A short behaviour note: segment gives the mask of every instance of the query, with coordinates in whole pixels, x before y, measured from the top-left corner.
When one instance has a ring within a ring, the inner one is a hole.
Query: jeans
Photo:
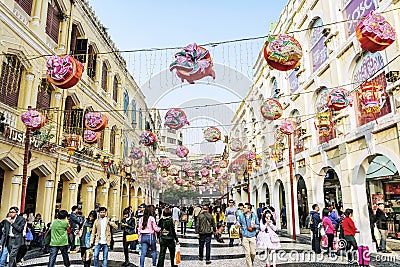
[[[380,243],[379,247],[381,248],[383,252],[386,252],[386,245],[387,233],[388,231],[386,230],[378,229],[381,237],[380,242]]]
[[[144,267],[144,265],[146,254],[149,246],[151,248],[152,262],[152,266],[156,266],[157,255],[156,246],[156,239],[154,234],[146,234],[141,236],[141,248],[140,263],[140,267]]]
[[[321,253],[321,249],[320,245],[321,241],[321,237],[317,228],[315,231],[312,231],[312,249],[316,254],[320,254]]]
[[[3,249],[1,253],[0,262],[0,267],[4,267],[6,263],[8,254],[8,251],[7,246],[3,246]]]
[[[177,265],[174,265],[175,249],[175,241],[174,239],[170,239],[160,238],[160,252],[157,264],[157,267],[164,267],[165,256],[168,247],[170,253],[171,267],[175,267]]]
[[[8,266],[11,267],[16,266],[17,262],[17,256],[20,249],[22,245],[17,242],[15,238],[10,237],[9,240],[8,249],[7,247],[9,254],[9,261]]]
[[[256,254],[256,237],[243,237],[242,239],[242,243],[243,249],[245,254],[246,262],[247,267],[252,267]]]
[[[99,244],[94,247],[94,267],[99,267],[99,257],[100,251],[102,248],[103,252],[103,260],[102,267],[107,267],[108,256],[108,252],[109,248],[107,244]]]
[[[70,265],[70,263],[68,255],[68,246],[50,246],[50,253],[48,267],[54,267],[56,262],[56,258],[58,253],[58,250],[60,250],[63,258],[63,262],[65,266],[69,267]]]
[[[230,228],[235,224],[233,223],[227,223],[227,227],[229,236],[230,236]],[[230,238],[229,246],[233,246],[234,240],[233,238]]]
[[[211,233],[209,234],[200,234],[199,243],[199,257],[202,258],[203,258],[204,254],[204,243],[206,247],[206,261],[208,261],[210,260],[211,248],[211,239],[212,235]]]

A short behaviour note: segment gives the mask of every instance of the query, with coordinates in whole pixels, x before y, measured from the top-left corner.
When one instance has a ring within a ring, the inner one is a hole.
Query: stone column
[[[113,74],[111,70],[108,70],[107,73],[107,98],[108,100],[112,100],[113,88],[113,84],[114,80],[113,78]],[[112,103],[112,101],[109,102]]]
[[[61,209],[66,209],[64,210],[70,211],[71,207],[75,205],[77,205],[77,200],[78,184],[74,180],[70,181],[63,182],[63,194],[62,205]],[[65,200],[64,198],[65,196]]]
[[[108,152],[110,151],[110,128],[108,127],[107,126],[104,130],[103,135],[104,133],[103,146],[103,151]]]
[[[123,107],[123,93],[122,84],[120,83],[118,83],[117,88],[117,107],[119,107],[119,108]]]
[[[108,185],[106,184],[103,185],[98,187],[97,190],[97,197],[96,202],[100,204],[100,206],[105,207],[109,206],[108,205]]]
[[[96,89],[99,93],[101,89],[102,91],[103,89],[101,87],[100,82],[102,78],[101,75],[102,63],[101,59],[97,54],[96,61],[96,65],[95,74],[95,78],[94,76]]]
[[[42,219],[46,222],[51,222],[53,218],[51,216],[51,211],[55,209],[55,202],[56,202],[53,198],[55,188],[54,185],[55,184],[54,180],[46,180],[45,185],[45,187],[44,198],[42,199],[44,206],[48,206],[44,209],[42,213]],[[51,207],[50,209],[48,208],[50,206]]]
[[[81,199],[83,207],[82,208],[83,213],[86,217],[90,212],[90,211],[94,210],[95,206],[95,192],[97,184],[97,182],[92,182],[88,183],[84,183],[82,184],[81,195]]]
[[[9,206],[15,206],[20,207],[21,203],[21,198],[20,194],[22,181],[22,176],[18,175],[13,175],[15,176],[12,176],[11,186],[9,202]]]
[[[35,1],[34,2],[34,7],[32,11],[32,20],[31,22],[32,26],[39,26],[42,20],[42,14],[43,0],[37,0]],[[47,0],[46,3],[47,5]]]
[[[70,35],[69,28],[70,23],[68,18],[65,19],[60,22],[60,29],[61,29],[59,37],[59,44],[57,49],[59,53],[66,53],[66,50],[68,46],[67,42]]]

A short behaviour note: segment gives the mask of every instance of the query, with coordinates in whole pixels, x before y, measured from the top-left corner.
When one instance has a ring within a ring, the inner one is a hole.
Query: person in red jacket
[[[344,233],[344,237],[347,243],[347,247],[346,247],[348,259],[349,263],[352,264],[353,262],[353,257],[357,252],[357,247],[358,249],[357,243],[355,239],[355,234],[360,232],[359,231],[355,226],[353,219],[352,221],[353,210],[351,209],[346,209],[344,213],[345,214],[345,218],[343,220],[342,225]]]

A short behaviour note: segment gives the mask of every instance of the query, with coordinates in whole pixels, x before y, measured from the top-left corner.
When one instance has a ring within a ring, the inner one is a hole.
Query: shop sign
[[[356,85],[362,84],[370,78],[375,74],[384,68],[385,64],[382,56],[379,52],[373,53],[366,52],[362,57],[355,67],[353,75],[353,83]],[[391,111],[391,106],[387,92],[386,94],[386,89],[387,83],[384,70],[374,79],[370,82],[376,81],[380,85],[381,101],[381,109],[379,113],[374,114],[368,114],[363,111],[361,103],[359,98],[355,97],[357,101],[356,107],[358,112],[357,113],[357,121],[358,127],[376,119],[375,118],[379,118],[390,113]]]
[[[369,12],[376,9],[375,0],[345,0],[344,2],[343,0],[344,8],[344,16],[348,22],[347,23],[347,36],[349,36],[354,33],[360,19],[367,15]]]
[[[6,126],[2,135],[7,139],[9,140],[23,144],[25,141],[25,132],[18,131],[15,129],[9,126]],[[33,147],[38,148],[40,148],[41,141],[36,138],[33,136],[31,136],[30,139],[30,143]]]

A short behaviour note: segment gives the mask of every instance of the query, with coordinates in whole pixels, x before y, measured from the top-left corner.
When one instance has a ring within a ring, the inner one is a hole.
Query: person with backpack
[[[84,221],[81,231],[80,238],[80,247],[81,255],[84,266],[85,267],[90,267],[91,263],[91,258],[87,257],[87,252],[91,247],[90,240],[91,236],[91,232],[95,221],[97,219],[97,215],[96,211],[92,210],[89,214],[88,218]]]
[[[242,236],[243,234],[242,243],[243,249],[245,254],[247,267],[252,267],[256,254],[256,231],[260,225],[256,214],[252,212],[252,205],[249,203],[245,203],[244,207],[243,212],[239,217],[238,221],[242,228]]]
[[[159,241],[160,245],[160,251],[158,260],[157,267],[163,267],[164,265],[165,258],[167,247],[170,253],[171,266],[174,267],[178,266],[174,264],[175,259],[175,255],[176,245],[179,245],[179,241],[177,237],[174,225],[172,218],[172,212],[170,208],[165,208],[163,212],[163,217],[159,220],[158,225],[161,228]]]
[[[321,235],[319,230],[321,221],[319,213],[320,208],[319,208],[318,204],[313,204],[312,207],[313,210],[310,213],[306,221],[307,227],[311,230],[312,234],[312,249],[316,254],[320,254],[321,253],[321,249],[320,245],[321,241]]]
[[[32,221],[33,237],[33,245],[38,247],[42,248],[43,234],[44,234],[45,226],[45,222],[41,219],[41,215],[39,212],[38,215],[37,213],[33,222]]]
[[[199,241],[199,254],[198,258],[201,262],[203,260],[204,252],[204,244],[206,247],[206,264],[211,264],[210,258],[211,252],[211,241],[212,233],[216,231],[216,227],[215,222],[213,217],[209,212],[209,208],[206,204],[202,208],[202,210],[197,217],[196,226],[196,234],[198,235]]]
[[[123,266],[130,266],[129,253],[128,249],[130,245],[131,242],[127,242],[127,236],[129,235],[136,234],[135,219],[131,217],[130,216],[130,210],[129,208],[125,208],[123,212],[124,217],[121,221],[121,227],[123,231],[123,237],[122,242],[123,240],[123,246],[125,261],[122,265]],[[137,244],[137,240],[133,241],[133,242]]]

